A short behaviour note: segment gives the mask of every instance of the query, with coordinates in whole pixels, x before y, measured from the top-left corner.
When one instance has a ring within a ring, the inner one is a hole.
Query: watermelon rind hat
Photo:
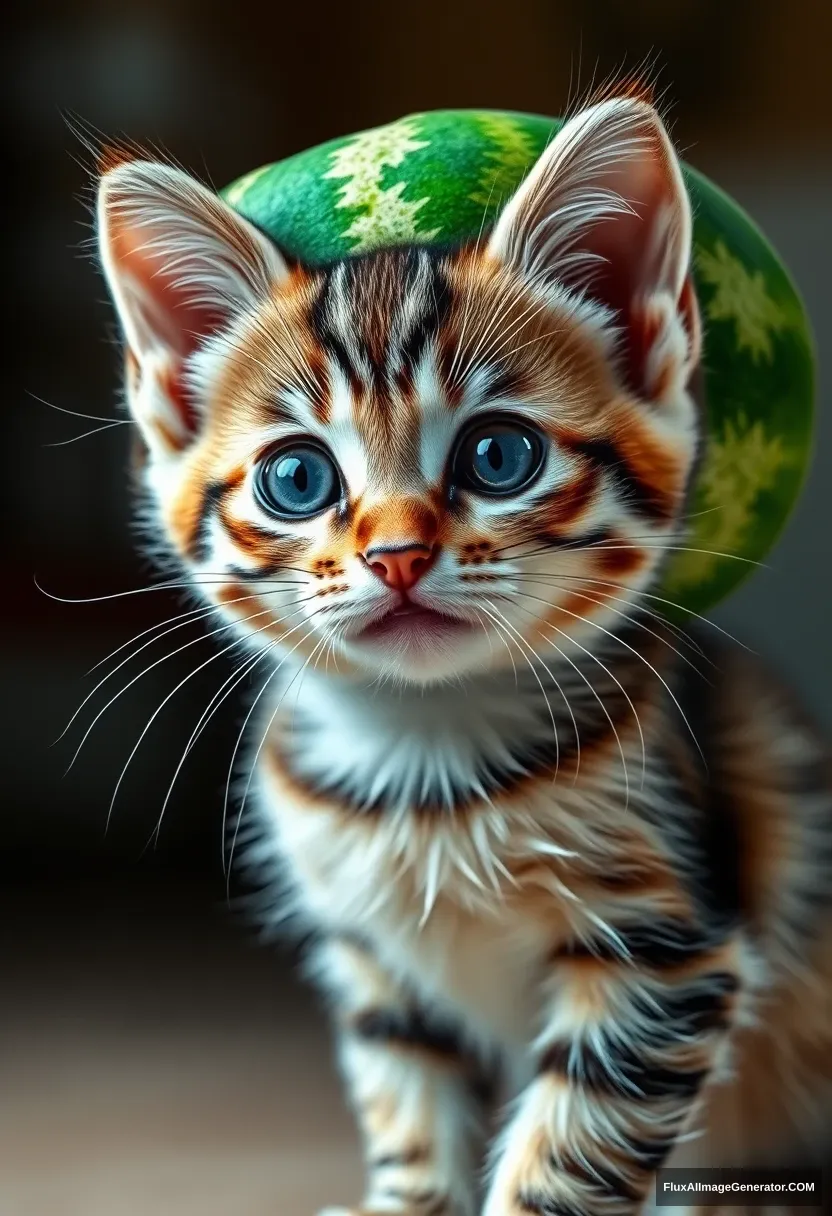
[[[690,526],[682,549],[673,553],[664,570],[660,594],[689,612],[701,613],[725,598],[770,552],[797,499],[809,465],[813,434],[815,359],[810,324],[794,282],[766,238],[738,204],[695,169],[682,165],[694,215],[693,274],[704,326],[705,439],[689,507]],[[460,242],[477,236],[519,185],[563,120],[529,114],[488,110],[440,110],[408,116],[392,123],[331,141],[247,173],[220,193],[231,206],[270,236],[285,253],[310,266],[392,245]]]

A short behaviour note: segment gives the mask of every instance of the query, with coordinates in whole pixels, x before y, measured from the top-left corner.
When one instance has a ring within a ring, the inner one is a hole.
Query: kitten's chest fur
[[[328,932],[362,934],[388,968],[439,1009],[461,1017],[483,1043],[520,1045],[530,1040],[539,1006],[538,979],[544,963],[559,942],[595,931],[610,908],[596,879],[634,848],[634,817],[629,809],[618,742],[636,773],[642,764],[625,729],[604,753],[583,759],[583,773],[570,756],[566,724],[552,717],[538,689],[511,679],[501,683],[437,689],[423,695],[386,690],[366,691],[318,680],[305,687],[297,705],[274,721],[260,759],[262,806],[274,848],[287,860],[299,912]],[[533,769],[543,756],[550,761],[541,773]]]

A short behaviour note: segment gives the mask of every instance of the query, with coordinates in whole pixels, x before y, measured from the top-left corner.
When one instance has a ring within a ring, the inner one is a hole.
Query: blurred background
[[[832,8],[808,0],[454,0],[363,0],[358,5],[141,0],[43,0],[14,8],[5,69],[7,340],[4,356],[12,370],[0,418],[5,560],[0,657],[2,680],[0,894],[0,1216],[308,1215],[323,1203],[357,1199],[357,1146],[341,1106],[319,1012],[293,976],[291,952],[258,942],[247,920],[229,908],[220,861],[222,800],[227,764],[242,717],[240,701],[228,701],[183,769],[154,847],[146,848],[177,761],[204,705],[229,671],[221,657],[181,689],[158,717],[122,781],[107,830],[108,808],[120,771],[151,712],[214,644],[206,638],[151,670],[102,714],[68,776],[63,773],[92,718],[142,664],[124,667],[84,707],[64,740],[52,743],[106,667],[84,674],[128,638],[181,609],[177,597],[157,592],[81,604],[58,602],[37,590],[68,599],[106,596],[146,585],[154,576],[134,547],[129,508],[128,426],[78,438],[96,425],[48,406],[115,419],[119,360],[101,280],[85,249],[89,232],[87,155],[63,119],[67,113],[104,134],[155,142],[215,184],[326,139],[427,108],[479,105],[557,114],[577,88],[649,57],[660,66],[676,138],[687,159],[729,189],[760,223],[793,270],[813,319],[821,360],[817,457],[803,499],[770,562],[716,614],[720,623],[775,660],[829,730],[832,726],[831,531],[832,519],[832,405],[826,352],[832,335],[830,211],[832,120]],[[185,630],[165,640],[180,645],[200,634]]]

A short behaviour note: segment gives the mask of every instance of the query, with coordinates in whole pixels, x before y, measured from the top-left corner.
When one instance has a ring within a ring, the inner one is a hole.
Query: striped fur
[[[653,1173],[662,1162],[738,1165],[818,1153],[830,1110],[832,950],[828,912],[832,859],[832,785],[825,748],[779,686],[742,652],[664,622],[653,586],[669,553],[684,542],[686,499],[699,448],[699,322],[689,274],[690,215],[675,156],[656,113],[641,99],[611,97],[572,119],[509,203],[492,234],[459,249],[393,248],[319,268],[288,265],[267,241],[181,172],[128,158],[103,173],[100,210],[103,262],[128,342],[128,396],[150,452],[144,471],[158,529],[206,602],[221,609],[260,683],[247,719],[254,724],[250,775],[234,838],[280,900],[273,914],[314,932],[310,969],[330,998],[344,1076],[365,1138],[369,1185],[355,1216],[575,1216],[635,1212],[650,1202]],[[538,479],[509,498],[476,494],[458,482],[454,452],[467,427],[487,417],[535,427],[544,458]],[[312,518],[287,521],[262,505],[257,473],[272,453],[300,436],[330,453],[341,478],[337,499]],[[377,555],[428,554],[408,604],[441,615],[378,633],[403,595],[373,570]],[[479,1183],[495,1079],[502,1113]]]

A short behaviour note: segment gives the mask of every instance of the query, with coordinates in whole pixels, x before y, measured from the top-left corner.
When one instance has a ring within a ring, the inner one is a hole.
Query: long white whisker
[[[90,667],[83,675],[88,676],[112,659],[123,650],[152,633],[156,633],[167,625],[197,617],[206,610],[204,605],[200,605],[169,617],[155,623],[132,636]],[[134,655],[140,652],[134,651]]]
[[[646,768],[646,744],[637,709],[626,690],[617,678],[596,655],[554,625],[545,622],[545,627],[553,630],[565,639],[573,644],[599,666],[619,689],[627,702],[633,714],[639,734],[642,759],[642,786],[645,778]],[[625,783],[627,804],[629,802],[629,786],[628,773],[624,751],[617,729],[601,697],[586,676],[568,655],[550,639],[538,630],[539,636],[556,650],[573,668],[584,681],[601,707],[614,734],[621,757]],[[521,592],[520,595],[546,603],[543,599]],[[536,615],[518,606],[519,610],[536,619]]]
[[[248,724],[262,696],[284,664],[295,652],[314,632],[314,628],[310,628],[303,636],[282,658],[266,678],[248,710],[236,739],[229,765],[223,804],[221,839],[223,850],[223,871],[226,872],[225,843],[231,785],[237,754]],[[277,640],[282,642],[310,621],[324,609],[319,609],[283,635]],[[227,876],[230,882],[230,872]]]
[[[658,624],[666,628],[683,644],[690,647],[703,660],[713,666],[713,662],[693,638],[683,629],[656,611],[639,603],[638,609]],[[562,590],[553,580],[561,576],[554,574],[538,578],[534,576],[537,572],[510,575],[511,581],[542,586],[555,586],[557,590]],[[619,584],[608,583],[590,578],[583,580],[578,576],[565,576],[573,581],[584,581],[590,584],[604,585],[622,590],[628,590]],[[626,607],[635,607],[634,602],[620,596],[610,595],[603,601],[592,601],[601,604],[609,602],[622,604]],[[636,619],[623,612],[619,613],[632,623],[646,629]],[[575,594],[583,595],[585,593],[576,591]]]
[[[239,684],[280,643],[271,641],[237,667],[214,694],[208,705],[203,711],[184,749],[170,783],[164,799],[157,823],[151,838],[158,840],[159,834],[166,810],[179,774],[195,744],[222,703]]]
[[[536,301],[531,305],[529,305],[511,325],[508,329],[501,333],[495,334],[486,348],[478,350],[478,358],[481,363],[498,358],[501,353],[513,340],[517,334],[522,332],[531,322],[534,318],[547,309],[548,305],[546,301],[540,303]],[[466,370],[466,374],[473,361],[473,355]],[[493,321],[487,333],[494,329]],[[480,348],[485,344],[481,341]]]
[[[688,609],[675,601],[625,584],[612,582],[583,575],[574,575],[559,573],[550,575],[546,572],[537,572],[531,571],[526,574],[544,575],[546,577],[555,577],[562,580],[593,583],[602,586],[615,588],[631,592],[632,594],[658,602],[685,613],[691,617],[711,627],[733,643],[741,647],[751,654],[756,652],[708,617]],[[511,575],[510,578],[517,578],[517,575]],[[669,623],[662,617],[666,624]]]
[[[675,695],[665,679],[648,660],[626,641],[599,624],[587,618],[559,606],[560,611],[602,632],[612,640],[623,646],[647,666],[663,686],[675,705],[699,753],[703,763],[707,768],[707,760],[688,719]]]
[[[485,613],[501,630],[505,630],[508,636],[515,635],[514,639],[519,651],[529,667],[539,687],[548,711],[552,725],[556,754],[555,772],[552,781],[556,780],[560,765],[560,744],[555,717],[547,694],[536,668],[523,647],[518,642],[523,640],[489,599],[487,602],[491,610],[480,605]],[[556,679],[548,672],[559,692],[564,695]],[[580,746],[578,740],[578,761],[580,758]],[[571,714],[571,708],[567,703],[567,707]]]
[[[255,769],[261,753],[276,717],[285,698],[295,681],[304,671],[310,661],[327,639],[326,633],[315,646],[299,670],[291,679],[283,691],[265,728],[250,766],[249,773],[240,806],[237,816],[228,860],[227,875],[227,894],[230,894],[230,883],[234,852],[250,789]],[[293,653],[314,631],[310,630],[296,645],[289,653]]]
[[[146,667],[134,677],[112,697],[106,703],[93,719],[82,738],[67,768],[66,773],[70,771],[91,732],[104,713],[131,687],[146,674],[164,662],[192,646],[216,636],[235,627],[235,621],[189,641],[181,646],[155,660]],[[266,609],[245,619],[238,623],[244,623],[269,613],[272,609]],[[232,645],[238,644],[241,640],[237,638]]]
[[[496,635],[505,648],[509,657],[513,670],[516,688],[519,684],[519,679],[517,669],[514,660],[512,650],[503,632],[498,630]],[[486,631],[488,637],[487,629],[483,621],[483,627]],[[478,619],[481,619],[477,613]]]
[[[61,441],[54,441],[46,443],[43,446],[47,448],[55,448],[63,446],[67,446],[83,439],[111,429],[118,426],[123,425],[125,420],[115,420],[91,429]]]
[[[51,593],[39,584],[36,575],[33,580],[38,591],[54,602],[73,605],[105,602],[158,591],[181,590],[193,591],[195,586],[227,585],[230,576],[226,573],[222,575],[194,575],[187,580],[167,581],[125,591],[90,597],[64,597]],[[297,585],[298,580],[277,580],[270,577],[257,580],[270,585]],[[299,568],[284,566],[280,569],[308,575],[308,571]]]
[[[172,633],[223,611],[222,606],[200,607],[190,613],[182,614],[186,619],[176,618],[174,623],[163,629],[125,657],[103,677],[83,699],[56,740],[57,742],[64,737],[85,706],[100,688],[118,671],[135,658],[144,650]],[[256,595],[248,595],[228,601],[228,604],[262,598]],[[138,635],[133,641],[159,628],[158,624]],[[109,658],[125,647],[121,646]],[[130,645],[129,641],[123,645]]]
[[[504,623],[542,666],[552,680],[564,703],[571,720],[576,740],[576,765],[574,779],[576,781],[580,765],[580,739],[576,720],[571,706],[560,684],[545,662],[541,660],[534,650],[513,627],[503,613],[492,604],[491,606]]]
[[[496,357],[511,341],[515,335],[519,332],[547,307],[547,302],[535,300],[524,308],[519,317],[514,320],[505,331],[494,334],[495,329],[506,314],[508,304],[491,319],[477,345],[471,353],[462,372],[462,378],[467,377],[475,361],[484,365],[490,356]]]
[[[116,419],[93,415],[77,411],[52,403],[32,392],[27,390],[27,395],[37,402],[46,406],[49,408],[67,415],[108,425],[133,425],[132,419],[128,418]]]
[[[191,671],[165,696],[147,722],[129,755],[118,779],[113,793],[107,818],[107,828],[108,828],[117,796],[124,777],[134,756],[153,723],[164,707],[183,686],[208,665],[242,643],[244,639],[236,638],[228,645],[222,648]],[[255,636],[273,627],[274,622],[271,618],[266,624],[253,631],[251,636]],[[246,623],[263,615],[271,615],[271,609],[246,617]],[[291,615],[297,615],[301,608]]]
[[[571,554],[578,554],[585,552],[601,551],[606,552],[625,551],[630,552],[634,549],[641,551],[680,552],[700,554],[733,560],[762,569],[771,569],[766,564],[741,555],[709,549],[687,546],[658,543],[654,544],[635,543],[613,544],[599,542],[585,545],[563,546],[561,551]],[[541,547],[531,552],[513,556],[510,560],[515,561],[525,560],[533,556],[556,551],[557,547],[549,545]]]
[[[621,610],[608,606],[611,600],[625,603],[629,602],[612,596],[605,599],[600,599],[585,591],[564,588],[554,583],[522,578],[517,581],[552,587],[556,590],[576,596],[600,607],[608,608],[613,613],[656,639],[671,650],[682,661],[704,679],[704,675],[692,660],[671,643],[668,639],[636,618]],[[540,597],[534,596],[524,592],[517,592],[529,598],[537,600],[542,603],[548,603]]]

